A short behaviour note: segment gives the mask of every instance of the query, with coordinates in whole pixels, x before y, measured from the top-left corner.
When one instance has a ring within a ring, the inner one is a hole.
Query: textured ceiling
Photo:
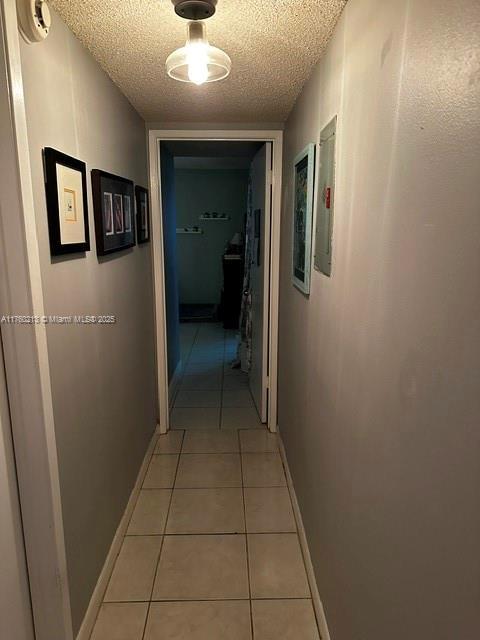
[[[232,58],[232,73],[226,80],[197,87],[172,80],[166,75],[164,63],[170,52],[184,44],[186,35],[186,21],[176,16],[171,0],[50,0],[52,5],[79,39],[89,50],[146,121],[200,122],[284,122],[313,66],[321,56],[346,0],[219,0],[216,14],[206,22],[209,42],[225,50]]]

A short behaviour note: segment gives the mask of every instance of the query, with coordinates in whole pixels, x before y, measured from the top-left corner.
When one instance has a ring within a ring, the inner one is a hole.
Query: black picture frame
[[[94,209],[96,248],[98,256],[103,256],[130,248],[136,244],[134,183],[130,180],[95,168],[91,173],[92,181],[92,193]]]
[[[136,207],[137,231],[137,238],[138,244],[143,244],[150,241],[150,214],[149,193],[146,188],[136,185],[135,189]]]
[[[86,177],[86,164],[76,158],[67,155],[53,148],[46,147],[43,151],[45,185],[50,249],[51,256],[56,256],[89,251],[90,247]],[[77,177],[70,172],[69,176],[62,177],[62,167],[81,174]],[[70,241],[67,237],[66,224],[75,230],[72,235],[69,229]],[[83,236],[84,240],[76,242],[72,241],[73,236]],[[68,213],[66,207],[61,213],[60,208],[61,201],[68,209]],[[63,185],[63,199],[59,192]],[[70,189],[67,183],[68,179],[72,183]],[[69,214],[72,218],[68,219]]]

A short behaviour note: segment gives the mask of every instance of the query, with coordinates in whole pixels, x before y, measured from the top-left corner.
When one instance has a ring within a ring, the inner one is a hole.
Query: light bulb
[[[184,82],[190,82],[200,85],[206,82],[214,82],[227,77],[231,69],[231,60],[225,52],[209,44],[206,34],[206,28],[204,22],[188,22],[187,29],[187,41],[185,46],[173,52],[166,60],[166,69],[169,76],[174,79]]]
[[[193,43],[187,45],[188,53],[187,52],[188,68],[188,77],[190,81],[198,85],[200,85],[207,81],[209,72],[208,67],[207,45],[203,43]]]

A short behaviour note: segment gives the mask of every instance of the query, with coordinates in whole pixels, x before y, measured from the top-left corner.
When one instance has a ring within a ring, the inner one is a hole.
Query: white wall
[[[453,640],[473,640],[480,635],[480,455],[480,324],[480,120],[479,3],[474,0],[384,0],[349,0],[326,53],[304,89],[285,127],[285,148],[280,327],[279,421],[303,514],[320,591],[333,640]],[[318,141],[319,132],[334,114],[338,114],[337,179],[332,278],[313,271],[310,298],[303,296],[291,283],[292,158],[308,143]]]
[[[86,162],[89,170],[97,168],[126,177],[143,186],[147,185],[146,151],[144,123],[128,102],[54,12],[51,33],[44,43],[21,47],[33,183],[46,313],[59,315],[114,314],[118,323],[108,326],[49,326],[48,345],[67,557],[74,630],[78,629],[125,506],[156,422],[153,320],[150,243],[98,260],[95,249],[93,209],[91,198],[90,172],[88,176],[90,235],[92,250],[85,255],[50,259],[41,149],[51,146]]]

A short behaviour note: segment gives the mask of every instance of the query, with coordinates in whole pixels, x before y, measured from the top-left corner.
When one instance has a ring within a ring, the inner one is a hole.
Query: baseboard
[[[174,402],[176,393],[180,384],[182,376],[183,368],[182,360],[180,359],[178,363],[169,385],[169,403],[171,408]]]
[[[312,596],[313,605],[321,639],[322,640],[331,640],[329,632],[324,609],[319,594],[314,571],[300,509],[293,483],[283,442],[279,433],[277,433],[281,455],[287,478],[287,484],[291,499],[299,536],[299,540],[306,568],[310,588]]]
[[[89,640],[92,633],[103,598],[117,557],[140,491],[147,469],[152,454],[158,437],[158,433],[156,429],[151,439],[141,466],[134,486],[125,510],[114,537],[103,567],[94,590],[81,626],[75,640]]]

